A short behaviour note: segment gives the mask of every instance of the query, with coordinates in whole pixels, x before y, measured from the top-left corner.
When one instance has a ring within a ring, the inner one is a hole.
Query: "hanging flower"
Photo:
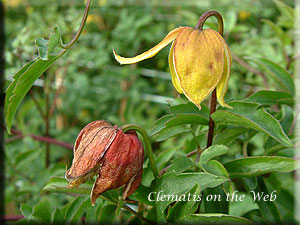
[[[173,85],[179,93],[183,93],[187,98],[201,109],[200,104],[216,87],[218,102],[225,107],[231,107],[224,103],[224,97],[227,90],[228,82],[230,74],[231,60],[231,55],[228,47],[225,41],[219,33],[211,29],[198,30],[190,27],[180,27],[171,31],[159,44],[147,51],[139,55],[132,58],[125,58],[120,56],[113,50],[115,58],[120,64],[132,64],[154,56],[163,48],[173,41],[169,54],[169,64]]]
[[[76,187],[83,183],[95,175],[98,175],[93,187],[91,194],[91,201],[93,205],[98,197],[105,191],[118,188],[124,185],[123,196],[124,199],[131,195],[138,187],[140,185],[142,176],[144,151],[142,143],[138,138],[135,131],[131,130],[125,133],[116,126],[113,126],[105,121],[101,120],[99,121],[95,121],[90,123],[83,128],[77,137],[74,148],[74,156],[71,168],[67,170],[65,176],[69,183],[69,187]]]

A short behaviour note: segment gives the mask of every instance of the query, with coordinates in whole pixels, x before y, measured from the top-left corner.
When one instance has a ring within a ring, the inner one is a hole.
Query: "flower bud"
[[[91,201],[93,205],[98,197],[105,191],[118,188],[124,185],[123,196],[124,199],[131,195],[138,187],[141,183],[144,152],[142,143],[138,138],[136,132],[131,130],[125,133],[116,126],[113,126],[105,121],[94,121],[85,126],[79,134],[76,140],[74,148],[74,157],[71,168],[67,171],[65,176],[69,183],[69,187],[75,187],[79,185],[95,175],[99,175],[94,184],[91,194]]]

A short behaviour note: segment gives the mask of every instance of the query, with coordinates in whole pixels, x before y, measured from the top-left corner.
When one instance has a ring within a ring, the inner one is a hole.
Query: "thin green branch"
[[[87,3],[85,9],[84,15],[81,23],[79,28],[77,32],[73,38],[68,44],[64,45],[61,46],[64,48],[62,52],[56,57],[60,57],[65,54],[68,50],[69,49],[74,45],[79,38],[81,33],[82,33],[84,27],[88,16],[88,14],[90,7],[91,0],[87,0]]]

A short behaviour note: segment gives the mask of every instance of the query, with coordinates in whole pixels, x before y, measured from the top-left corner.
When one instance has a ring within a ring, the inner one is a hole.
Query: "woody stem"
[[[154,176],[156,179],[159,175],[158,170],[156,166],[156,162],[155,157],[153,153],[149,137],[146,131],[140,126],[132,124],[128,124],[121,127],[122,131],[125,132],[129,130],[134,130],[140,133],[143,138],[144,142],[145,150],[148,157],[149,158],[150,166],[152,170]]]
[[[212,16],[216,17],[216,18],[218,22],[218,31],[221,36],[223,36],[223,21],[222,17],[220,13],[216,11],[209,11],[205,13],[199,18],[197,25],[196,24],[195,29],[203,30],[203,27],[205,22],[208,18]],[[207,148],[211,146],[212,145],[214,129],[214,121],[213,121],[211,116],[216,110],[216,89],[214,89],[211,96],[210,114],[209,121],[209,128],[207,140]]]

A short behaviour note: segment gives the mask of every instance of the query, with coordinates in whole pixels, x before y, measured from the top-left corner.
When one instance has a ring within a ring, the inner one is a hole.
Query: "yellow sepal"
[[[132,58],[128,58],[122,57],[118,55],[117,54],[113,48],[114,58],[121,64],[131,64],[139,62],[146,59],[150,58],[154,56],[163,48],[173,41],[174,41],[177,36],[185,27],[179,27],[169,32],[167,36],[158,44],[149,50],[139,55]]]
[[[169,56],[169,65],[172,81],[173,85],[177,91],[178,93],[182,94],[183,92],[182,88],[181,88],[179,80],[177,75],[176,72],[174,65],[174,42],[173,42],[170,49]]]
[[[216,87],[222,76],[224,61],[224,45],[219,34],[213,30],[207,29],[201,31],[190,28],[186,28],[181,32],[180,32],[175,41],[174,48],[174,62],[175,70],[177,73],[181,88],[188,99],[200,108],[200,104]]]
[[[220,105],[224,107],[233,108],[224,102],[224,97],[227,90],[230,74],[231,69],[231,65],[232,61],[230,51],[224,40],[224,68],[222,76],[217,86],[217,98]]]

